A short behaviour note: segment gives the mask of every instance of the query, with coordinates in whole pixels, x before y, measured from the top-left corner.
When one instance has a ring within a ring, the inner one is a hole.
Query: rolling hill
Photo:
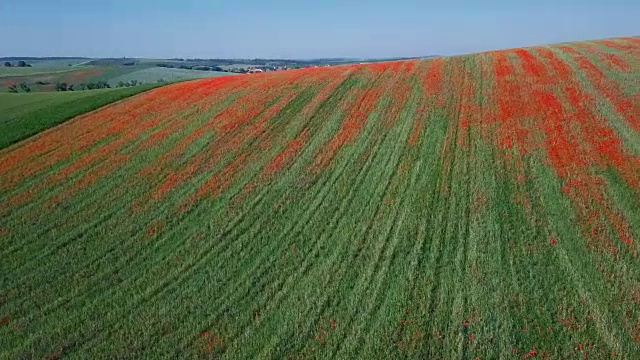
[[[454,57],[310,69],[196,80],[158,88],[72,120],[0,152],[0,357],[143,358],[481,358],[640,358],[640,85],[640,38],[633,37],[498,51]]]

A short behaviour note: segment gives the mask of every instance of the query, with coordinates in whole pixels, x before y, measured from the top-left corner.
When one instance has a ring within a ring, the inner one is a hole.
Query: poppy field
[[[435,59],[338,66],[196,80],[157,88],[76,118],[0,151],[0,358],[366,358],[565,359],[640,359],[640,37],[625,38],[516,49]]]

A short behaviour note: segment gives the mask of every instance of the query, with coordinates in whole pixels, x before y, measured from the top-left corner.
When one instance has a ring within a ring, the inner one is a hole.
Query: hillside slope
[[[640,92],[640,38],[627,38],[494,52],[431,60],[359,65],[200,80],[159,88],[62,125],[0,153],[0,358],[68,355],[73,358],[144,357],[313,358],[522,358],[546,355],[553,358],[640,357]]]

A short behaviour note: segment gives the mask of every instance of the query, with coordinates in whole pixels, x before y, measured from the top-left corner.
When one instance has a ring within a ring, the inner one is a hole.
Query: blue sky
[[[37,56],[140,57],[163,58],[170,57],[285,58],[421,56],[434,54],[449,55],[520,46],[621,36],[640,35],[640,1],[608,0],[537,0],[533,1],[501,0],[447,0],[435,1],[401,0],[390,1],[286,0],[279,1],[173,0],[57,0],[0,0],[0,56]]]

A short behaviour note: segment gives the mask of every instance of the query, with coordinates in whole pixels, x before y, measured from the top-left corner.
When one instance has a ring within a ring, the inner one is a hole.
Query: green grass
[[[0,149],[4,148],[79,115],[91,111],[108,104],[156,87],[158,85],[147,85],[130,88],[112,89],[66,92],[25,93],[20,94],[0,93],[0,127],[2,131],[0,135]]]

